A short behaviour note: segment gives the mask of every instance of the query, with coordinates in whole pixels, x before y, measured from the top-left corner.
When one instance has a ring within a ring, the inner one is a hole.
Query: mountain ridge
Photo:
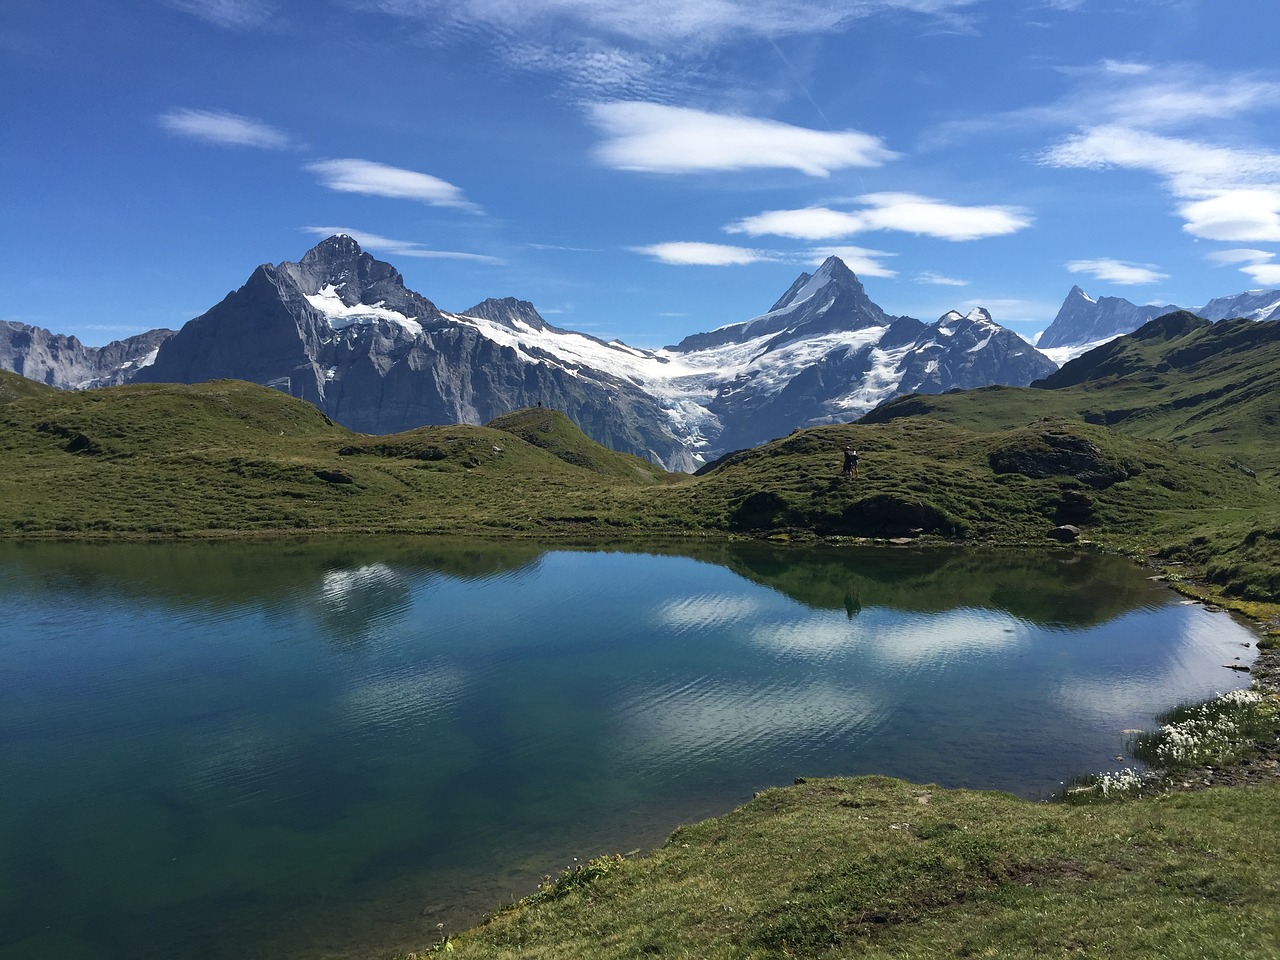
[[[363,251],[355,238],[338,234],[316,243],[299,261],[257,266],[243,286],[163,340],[145,366],[135,359],[123,378],[133,382],[191,382],[232,377],[267,385],[314,404],[333,420],[365,434],[393,433],[425,424],[484,423],[511,410],[542,405],[562,411],[599,443],[686,472],[737,448],[752,447],[801,427],[848,422],[897,394],[938,393],[993,384],[1024,385],[1052,374],[1058,363],[997,323],[986,310],[950,311],[932,323],[888,313],[871,299],[861,281],[839,258],[830,257],[812,272],[801,272],[767,312],[652,351],[559,328],[542,319],[533,304],[513,297],[491,298],[455,314],[405,286],[399,270]],[[1096,303],[1076,287],[1069,299]]]

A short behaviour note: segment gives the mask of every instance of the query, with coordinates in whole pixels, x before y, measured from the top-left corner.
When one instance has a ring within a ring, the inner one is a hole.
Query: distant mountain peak
[[[535,330],[545,329],[549,326],[537,311],[532,303],[512,297],[490,298],[462,312],[462,316],[484,319],[499,323],[513,328],[520,324]]]
[[[829,256],[813,274],[801,273],[779,300],[770,309],[770,313],[783,309],[805,300],[827,287],[833,285],[840,289],[863,293],[863,287],[856,275],[839,257]]]

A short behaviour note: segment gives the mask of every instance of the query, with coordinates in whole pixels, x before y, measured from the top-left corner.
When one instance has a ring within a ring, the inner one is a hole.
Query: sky
[[[886,312],[932,321],[948,310],[984,306],[997,321],[1031,338],[1048,325],[1071,287],[1137,302],[1199,306],[1214,297],[1280,284],[1280,4],[1272,0],[540,0],[40,0],[0,12],[0,318],[44,327],[94,346],[157,327],[177,328],[241,286],[258,264],[297,260],[324,236],[347,232],[441,309],[459,312],[491,296],[529,299],[552,325],[652,348],[766,312],[800,272],[840,255]]]

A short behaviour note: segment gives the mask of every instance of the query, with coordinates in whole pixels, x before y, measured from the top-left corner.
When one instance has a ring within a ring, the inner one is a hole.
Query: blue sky
[[[258,263],[297,259],[327,233],[347,232],[404,273],[408,286],[455,312],[493,295],[529,299],[553,324],[650,348],[766,311],[795,277],[832,253],[842,256],[885,310],[931,321],[950,308],[987,307],[996,320],[1028,336],[1045,327],[1073,283],[1095,295],[1185,305],[1280,282],[1280,72],[1272,55],[1280,24],[1273,0],[416,0],[47,0],[9,5],[0,17],[0,89],[4,89],[0,203],[6,250],[0,261],[0,318],[43,326],[95,345],[158,326],[178,327],[242,284]]]

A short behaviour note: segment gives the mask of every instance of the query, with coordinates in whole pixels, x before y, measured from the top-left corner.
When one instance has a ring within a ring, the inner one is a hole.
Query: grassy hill
[[[1241,319],[1211,323],[1188,313],[1174,313],[1157,319],[1070,362],[1049,377],[1028,388],[995,387],[935,396],[912,395],[887,402],[862,418],[864,423],[884,423],[907,416],[929,416],[980,431],[1006,429],[1042,416],[1066,417],[1107,426],[1127,436],[1170,441],[1232,457],[1271,481],[1280,478],[1280,354],[1280,321],[1257,322]]]
[[[1071,362],[1031,388],[994,388],[936,396],[910,396],[888,402],[862,418],[863,424],[890,425],[924,417],[988,435],[1045,417],[1103,426],[1118,443],[1131,438],[1166,444],[1169,454],[1190,468],[1200,455],[1215,473],[1214,489],[1188,487],[1184,506],[1169,510],[1140,510],[1126,521],[1142,534],[1143,549],[1168,561],[1188,563],[1231,596],[1273,601],[1280,596],[1280,518],[1274,499],[1280,487],[1280,321],[1229,320],[1213,324],[1184,312],[1160,318]]]
[[[393,436],[362,436],[334,424],[309,405],[267,388],[230,380],[196,385],[136,385],[84,392],[58,392],[7,374],[0,376],[0,536],[222,536],[285,531],[475,533],[585,538],[709,535],[948,540],[1039,545],[1053,526],[1070,522],[1113,549],[1193,564],[1230,595],[1263,600],[1280,598],[1280,495],[1274,477],[1274,393],[1278,324],[1213,324],[1175,314],[1066,366],[1040,389],[999,388],[893,401],[854,424],[810,429],[725,458],[696,477],[678,476],[593,443],[561,413],[540,408],[514,411],[484,426],[429,426]],[[862,451],[862,477],[839,477],[841,451],[849,443]],[[1233,397],[1246,415],[1231,419]]]
[[[0,535],[199,535],[291,530],[318,532],[348,530],[430,532],[539,530],[549,532],[628,522],[626,511],[613,507],[614,492],[654,485],[668,476],[659,469],[592,444],[560,414],[544,413],[542,420],[559,440],[553,452],[496,427],[426,427],[391,437],[363,437],[331,423],[311,405],[266,388],[234,380],[194,385],[135,385],[84,392],[29,390],[20,377],[0,375],[0,434]],[[575,449],[591,451],[572,463]]]

